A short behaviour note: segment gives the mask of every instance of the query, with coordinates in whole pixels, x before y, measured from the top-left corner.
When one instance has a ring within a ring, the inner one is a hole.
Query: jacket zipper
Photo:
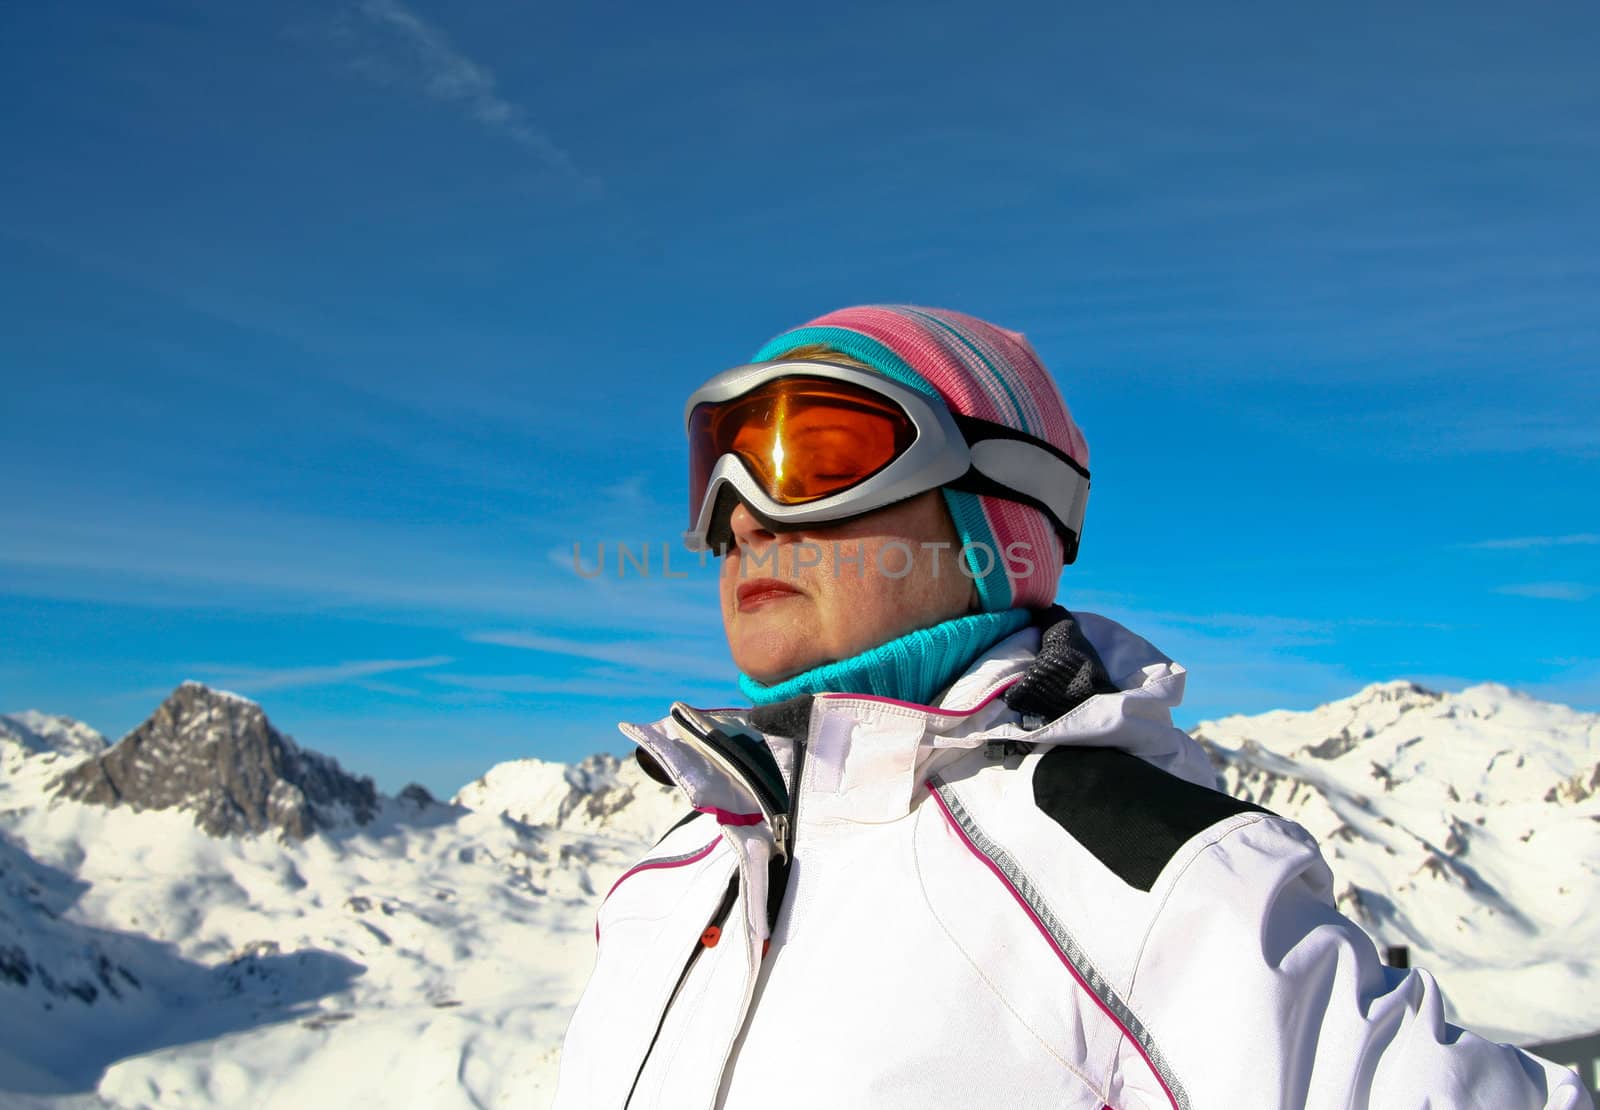
[[[670,715],[682,738],[722,771],[749,787],[773,833],[775,852],[768,869],[767,918],[769,939],[760,956],[764,959],[787,891],[789,874],[792,866],[798,804],[806,751],[805,739],[795,738],[795,759],[790,787],[780,795],[752,756],[705,715],[682,703],[674,703]],[[623,1110],[627,1110],[676,999],[707,942],[703,939],[691,951],[658,1020],[657,1026],[631,1085]],[[715,928],[720,931],[737,897],[738,872],[734,873],[725,896],[701,938]],[[745,1002],[739,1019],[741,1028],[747,1014],[757,973],[747,982]],[[721,1072],[725,1073],[737,1031],[725,1051]],[[783,788],[781,774],[777,776],[777,788]]]
[[[624,1103],[624,1110],[630,1105],[640,1079],[650,1059],[668,1015],[691,971],[705,948],[714,947],[720,938],[720,931],[737,900],[739,876],[737,870],[730,879],[722,900],[694,945],[661,1012],[656,1028],[637,1070]],[[717,930],[716,934],[710,933],[713,929]]]
[[[784,845],[774,866],[769,869],[768,894],[768,919],[769,939],[775,927],[778,915],[787,892],[788,880],[793,861],[794,844],[798,826],[798,810],[802,777],[807,746],[805,739],[795,738],[794,746],[793,788],[788,812],[785,816],[783,835]]]
[[[673,703],[670,718],[679,726],[680,734],[722,771],[747,786],[755,797],[763,817],[772,828],[777,855],[787,859],[792,838],[792,824],[789,798],[779,794],[781,777],[775,785],[768,780],[768,773],[726,733],[711,723],[706,716],[681,703]]]
[[[705,715],[682,703],[673,703],[671,716],[681,735],[723,771],[749,786],[773,833],[775,852],[768,869],[767,914],[769,941],[786,893],[793,856],[799,798],[806,753],[806,741],[800,737],[794,740],[794,766],[790,785],[786,790],[779,774],[775,784],[768,781],[768,772],[730,736],[719,728]]]
[[[785,821],[782,855],[775,854],[768,865],[767,914],[769,939],[763,947],[760,958],[747,980],[744,1001],[732,1034],[727,1041],[718,1075],[718,1088],[720,1092],[734,1048],[748,1018],[760,972],[759,964],[765,960],[782,906],[786,896],[793,859],[794,842],[797,829],[797,815],[807,741],[801,738],[795,738],[795,757],[790,789],[791,805]]]

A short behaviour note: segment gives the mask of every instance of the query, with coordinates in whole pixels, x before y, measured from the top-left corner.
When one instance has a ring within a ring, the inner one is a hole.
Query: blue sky
[[[1062,603],[1120,618],[1192,669],[1182,725],[1229,712],[1306,707],[1394,676],[1450,688],[1490,679],[1589,709],[1600,709],[1600,497],[1600,81],[1600,11],[1592,3],[1345,5],[695,5],[527,5],[372,0],[347,5],[13,5],[0,20],[0,416],[0,709],[64,712],[119,737],[186,677],[256,696],[280,728],[394,789],[412,778],[446,794],[500,759],[624,749],[614,721],[657,717],[671,698],[728,705],[737,698],[715,611],[712,571],[678,550],[687,578],[573,574],[572,543],[670,544],[684,525],[682,397],[775,333],[845,303],[900,301],[956,307],[1026,333],[1055,373],[1091,444],[1094,479],[1081,559],[1062,579]]]

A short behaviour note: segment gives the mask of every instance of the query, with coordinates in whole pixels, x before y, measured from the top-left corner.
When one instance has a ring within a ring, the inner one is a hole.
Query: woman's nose
[[[737,545],[743,547],[759,541],[770,541],[775,538],[775,534],[760,523],[744,502],[740,501],[735,507],[729,517],[729,526]]]

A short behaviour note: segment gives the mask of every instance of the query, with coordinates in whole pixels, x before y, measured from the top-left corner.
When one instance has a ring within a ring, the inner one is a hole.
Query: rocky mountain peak
[[[1347,700],[1352,707],[1386,705],[1399,705],[1405,708],[1432,704],[1441,700],[1444,695],[1407,680],[1391,680],[1368,685]]]
[[[334,759],[301,748],[271,725],[259,705],[248,699],[188,680],[177,687],[149,718],[105,752],[74,767],[55,781],[58,796],[108,806],[126,804],[137,810],[182,809],[193,813],[198,827],[213,836],[249,835],[275,829],[288,838],[303,839],[315,831],[348,822],[366,824],[377,811],[377,794],[370,779],[345,774]]]

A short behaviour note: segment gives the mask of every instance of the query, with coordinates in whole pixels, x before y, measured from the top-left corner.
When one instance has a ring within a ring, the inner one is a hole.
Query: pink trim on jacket
[[[1135,1047],[1168,1098],[1173,1110],[1178,1110],[1178,1102],[1141,1044],[1092,988],[1087,983],[1033,909],[1019,894],[1009,879],[989,857],[969,838],[936,790],[929,790],[930,796],[936,801],[948,824],[971,853],[976,856],[1001,883],[1023,910],[1072,976],[1098,1007],[1121,1031],[1128,1042]]]
[[[743,826],[751,826],[762,823],[763,817],[761,813],[737,813],[725,810],[712,806],[697,806],[693,808],[698,812],[705,813],[715,816],[720,825]]]
[[[980,701],[969,707],[961,709],[948,709],[920,704],[876,695],[828,692],[816,695],[821,698],[854,700],[885,704],[948,717],[961,717],[970,716],[988,705],[1021,679],[1020,675],[996,687]]]
[[[602,907],[622,883],[637,873],[650,870],[675,868],[689,865],[706,857],[717,845],[721,840],[720,836],[708,843],[701,849],[686,857],[658,861],[646,860],[629,869],[612,884],[602,902]],[[599,942],[598,912],[595,927],[595,941]]]

